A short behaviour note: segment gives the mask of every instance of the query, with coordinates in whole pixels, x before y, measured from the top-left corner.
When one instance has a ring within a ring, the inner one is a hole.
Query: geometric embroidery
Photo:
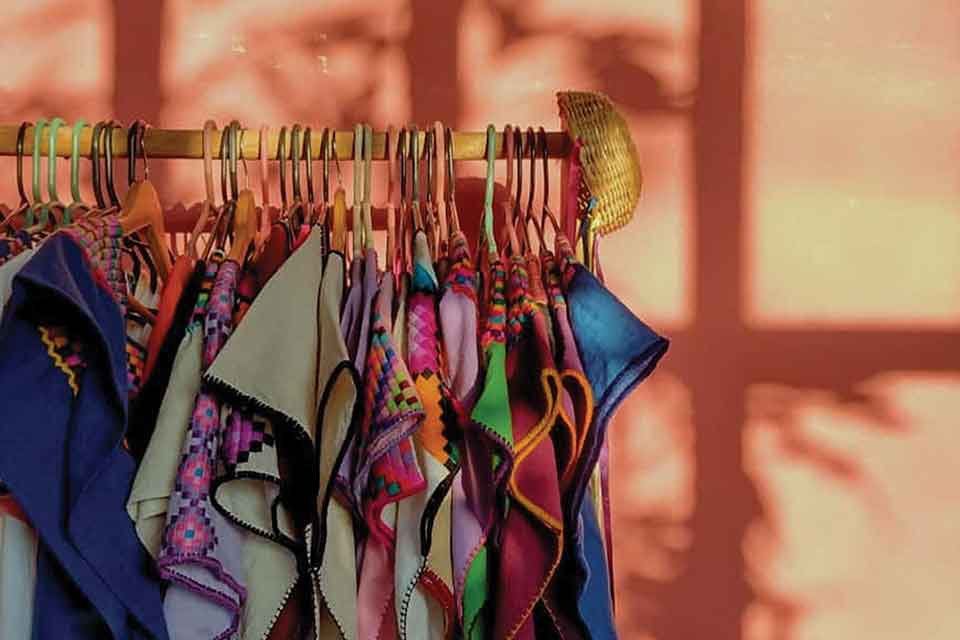
[[[37,325],[41,340],[44,344],[48,355],[56,367],[66,375],[67,382],[75,398],[79,392],[79,375],[87,365],[85,357],[83,344],[78,340],[70,337],[66,325]]]

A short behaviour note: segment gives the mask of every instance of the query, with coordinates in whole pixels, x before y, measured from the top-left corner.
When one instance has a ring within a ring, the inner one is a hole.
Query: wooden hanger
[[[354,128],[353,149],[354,153],[353,178],[352,228],[352,238],[353,258],[355,259],[361,255],[364,246],[363,237],[362,210],[362,183],[363,171],[362,158],[363,128],[361,124],[356,124]]]
[[[168,280],[172,267],[170,258],[165,241],[163,211],[157,191],[148,177],[148,167],[143,142],[145,124],[140,129],[134,148],[129,149],[128,153],[133,154],[137,153],[137,146],[144,165],[144,176],[142,180],[135,181],[128,190],[119,218],[124,237],[128,237],[138,232],[144,232],[149,249],[157,267],[160,277],[164,283]]]
[[[450,234],[461,231],[459,216],[456,204],[455,189],[456,185],[456,181],[454,160],[453,137],[452,129],[446,128],[444,137],[445,139],[445,154],[446,158],[445,165],[445,198],[449,215],[450,227]]]
[[[235,262],[243,268],[248,254],[254,244],[259,226],[257,218],[256,203],[253,192],[246,183],[243,189],[234,197],[235,203],[232,228],[233,234],[231,249],[226,258]],[[235,194],[237,190],[237,179],[238,147],[242,151],[242,129],[236,120],[233,124],[234,129],[230,144],[230,165],[231,185]]]
[[[446,143],[443,124],[439,121],[435,121],[433,130],[434,175],[433,185],[431,185],[438,226],[439,238],[438,255],[446,255],[450,235],[447,212],[446,195],[446,172],[447,168],[446,157]]]
[[[364,182],[362,208],[365,248],[368,250],[375,248],[372,218],[371,196],[372,186],[372,177],[373,133],[372,126],[366,123],[363,127],[363,150]]]
[[[259,131],[259,155],[261,194],[262,202],[259,215],[259,227],[255,241],[255,255],[259,255],[265,246],[271,232],[272,223],[270,205],[270,176],[268,150],[269,127],[263,124]]]
[[[201,207],[201,211],[197,221],[188,239],[186,249],[187,255],[195,260],[198,258],[197,243],[201,234],[205,231],[211,212],[216,209],[213,181],[212,139],[212,133],[218,129],[214,120],[206,120],[201,133],[203,160],[203,168],[205,191],[205,199]]]
[[[332,229],[331,248],[346,256],[347,240],[347,208],[345,191],[342,182],[342,176],[339,170],[339,163],[336,152],[335,131],[330,142],[330,148],[333,153],[333,157],[336,164],[338,177],[338,185],[333,198],[332,217],[331,225]]]
[[[388,270],[395,273],[396,246],[395,193],[396,184],[394,174],[396,165],[395,154],[391,152],[391,142],[396,146],[396,128],[392,125],[388,125],[385,141],[385,153],[388,163],[388,190],[386,212],[386,226],[387,230],[386,245],[386,264]]]

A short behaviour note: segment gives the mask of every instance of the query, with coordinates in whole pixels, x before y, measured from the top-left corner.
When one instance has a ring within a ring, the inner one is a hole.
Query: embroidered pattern
[[[505,343],[506,333],[506,272],[501,261],[499,259],[492,262],[489,269],[490,275],[490,299],[488,305],[488,313],[484,330],[481,340],[481,347],[485,350],[494,343]]]
[[[451,243],[450,250],[450,264],[445,283],[445,288],[467,297],[476,303],[477,299],[477,283],[476,274],[465,236],[462,232],[458,232]]]
[[[528,325],[532,309],[528,293],[529,283],[529,276],[523,258],[517,256],[512,259],[508,292],[508,310],[507,314],[509,331],[508,337],[512,343],[518,339]]]
[[[368,525],[383,538],[390,540],[393,535],[392,529],[385,526],[380,517],[380,513],[385,505],[421,491],[426,484],[416,459],[411,436],[424,417],[423,408],[404,361],[394,346],[390,329],[377,303],[372,319],[370,347],[367,356],[364,416],[361,432],[363,450],[355,480],[354,493],[361,502]]]
[[[131,394],[137,393],[140,389],[142,383],[147,354],[147,348],[128,337],[126,341],[126,350],[128,365],[128,387]]]
[[[40,338],[46,348],[47,352],[53,363],[66,376],[67,382],[75,398],[79,392],[79,376],[87,365],[83,345],[79,340],[72,337],[65,325],[41,325],[37,327],[40,334]]]
[[[163,578],[174,581],[204,597],[212,598],[233,613],[230,627],[217,637],[231,637],[239,623],[239,613],[246,598],[246,590],[226,569],[218,557],[218,546],[221,542],[215,524],[210,492],[223,439],[222,422],[225,418],[218,397],[208,389],[202,388],[197,397],[171,497],[158,565]],[[208,275],[213,268],[217,273],[215,283],[207,301],[203,323],[204,331],[203,369],[208,368],[231,332],[235,290],[239,266],[233,261],[224,261],[219,267],[208,265]],[[191,563],[215,568],[212,574],[201,581],[178,571],[178,565]]]

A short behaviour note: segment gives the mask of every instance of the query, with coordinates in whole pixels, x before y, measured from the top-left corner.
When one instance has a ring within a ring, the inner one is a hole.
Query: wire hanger
[[[162,281],[167,282],[172,267],[169,253],[165,241],[163,213],[157,192],[149,178],[149,169],[145,152],[144,137],[146,125],[142,125],[139,129],[136,144],[127,152],[134,157],[138,151],[142,159],[144,174],[142,180],[135,180],[126,195],[124,205],[119,217],[124,236],[128,237],[139,231],[144,231],[149,248],[159,272]]]
[[[201,206],[201,210],[196,223],[188,238],[186,250],[188,256],[195,260],[198,258],[197,245],[200,236],[204,231],[212,211],[216,210],[213,180],[212,135],[217,129],[216,123],[212,119],[205,122],[201,134],[203,161],[203,171],[205,191],[205,198]]]
[[[19,216],[26,212],[30,208],[30,203],[25,191],[23,183],[23,166],[24,144],[26,131],[33,123],[23,120],[18,130],[16,144],[16,169],[17,189],[20,199],[18,206],[4,218],[0,225],[0,229],[7,228],[13,230],[12,222]]]

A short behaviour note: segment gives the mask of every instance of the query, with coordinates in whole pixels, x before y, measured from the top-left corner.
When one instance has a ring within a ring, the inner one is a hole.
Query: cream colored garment
[[[4,640],[29,640],[32,636],[32,626],[34,591],[36,583],[37,536],[31,526],[5,510],[6,505],[12,503],[12,497],[0,497],[0,637]]]
[[[154,431],[134,480],[127,504],[127,509],[142,543],[155,559],[159,554],[166,520],[169,496],[173,493],[184,439],[189,429],[196,396],[200,388],[203,337],[201,325],[194,323],[189,326],[178,348],[172,368],[169,382],[160,407]]]
[[[298,577],[295,554],[275,540],[271,509],[279,490],[280,474],[274,434],[276,429],[297,429],[306,447],[312,447],[316,426],[316,374],[319,348],[316,318],[322,272],[322,234],[312,232],[306,241],[284,263],[259,293],[240,324],[204,375],[204,380],[222,390],[227,401],[254,405],[251,427],[260,440],[258,446],[246,449],[240,459],[219,478],[213,497],[216,507],[241,525],[245,531],[244,556],[251,577],[247,584],[248,597],[242,613],[241,636],[244,640],[259,640],[268,634]],[[290,514],[281,504],[278,508],[278,526],[287,538],[296,538]]]
[[[357,615],[356,546],[351,513],[341,502],[330,495],[339,460],[352,426],[356,429],[354,414],[359,392],[359,376],[351,364],[339,321],[339,312],[344,286],[344,264],[341,254],[331,252],[327,257],[317,314],[321,349],[317,372],[317,388],[322,390],[318,412],[321,418],[318,470],[319,475],[318,514],[326,532],[311,532],[309,537],[319,536],[318,553],[322,556],[319,572],[315,570],[313,584],[315,608],[315,622],[319,638],[336,637],[328,634],[335,626],[346,640],[357,640]]]
[[[341,449],[349,432],[357,391],[339,325],[339,308],[343,290],[343,265],[340,256],[332,253],[323,269],[322,234],[313,230],[305,242],[270,279],[203,378],[235,397],[249,401],[258,408],[253,421],[271,437],[275,428],[298,429],[306,447],[315,448],[315,437],[320,437],[318,468],[321,499],[325,495]],[[313,585],[318,606],[317,628],[341,629],[336,633],[350,640],[356,639],[356,574],[351,513],[331,499],[326,516],[326,532],[306,531],[308,544],[319,535],[326,548],[321,571],[317,557]],[[260,639],[268,633],[298,577],[295,557],[288,549],[255,533],[249,533],[244,547],[251,574],[242,625],[243,640]],[[235,471],[214,493],[218,505],[250,528],[273,535],[270,508],[276,494],[279,472],[275,448],[266,444],[238,464]],[[287,537],[295,537],[286,511],[281,507],[280,525]],[[272,424],[264,416],[278,416],[283,421]]]
[[[400,638],[426,638],[442,640],[445,636],[445,612],[435,597],[428,593],[419,580],[423,571],[428,567],[448,586],[453,585],[452,553],[450,536],[451,492],[448,490],[439,506],[431,527],[431,546],[427,557],[421,556],[421,520],[430,498],[449,473],[448,469],[417,442],[417,457],[428,483],[424,491],[400,501],[397,506],[395,573],[396,612]]]

